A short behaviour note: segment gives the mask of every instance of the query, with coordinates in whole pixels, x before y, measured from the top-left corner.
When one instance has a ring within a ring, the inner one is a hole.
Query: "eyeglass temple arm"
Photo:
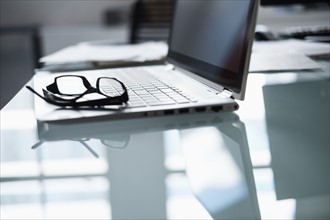
[[[66,107],[68,105],[64,104],[60,104],[52,101],[48,99],[47,99],[34,90],[32,87],[28,86],[26,86],[27,89],[31,91],[31,92],[35,94],[42,99],[48,103],[58,106],[62,107]]]
[[[31,92],[35,94],[44,100],[48,102],[48,100],[47,100],[41,95],[33,89],[31,88],[33,87],[27,86],[26,87],[27,89],[31,91]]]

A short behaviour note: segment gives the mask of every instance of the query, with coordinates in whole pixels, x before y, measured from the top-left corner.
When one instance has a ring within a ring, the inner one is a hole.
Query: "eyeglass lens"
[[[124,90],[122,86],[117,80],[110,78],[100,78],[99,81],[99,89],[100,93],[101,93],[107,96],[113,97],[122,95],[124,92]]]
[[[84,93],[86,90],[87,89],[83,83],[83,82],[82,78],[73,76],[64,76],[63,77],[59,77],[56,81],[59,92],[65,95],[78,95]]]

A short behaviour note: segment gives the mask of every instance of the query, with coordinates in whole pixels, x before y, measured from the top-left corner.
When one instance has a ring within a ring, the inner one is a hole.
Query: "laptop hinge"
[[[169,71],[176,69],[175,68],[175,66],[174,65],[170,63],[166,63],[165,66],[166,70]]]
[[[225,89],[221,92],[220,93],[220,94],[228,98],[232,98],[233,100],[233,93],[230,91],[226,89]]]

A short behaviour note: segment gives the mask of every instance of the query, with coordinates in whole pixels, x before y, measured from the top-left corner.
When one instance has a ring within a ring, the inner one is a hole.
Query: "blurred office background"
[[[37,61],[40,57],[81,41],[89,41],[107,39],[119,42],[125,42],[128,38],[128,23],[130,10],[134,1],[130,0],[121,1],[119,0],[103,0],[85,1],[73,0],[63,1],[49,0],[45,1],[31,0],[21,1],[17,0],[0,0],[1,56],[1,108],[5,105],[32,76],[34,68],[37,67]]]
[[[38,67],[38,59],[43,56],[54,52],[71,45],[84,41],[108,40],[111,43],[133,43],[138,42],[137,37],[132,37],[132,30],[137,29],[138,19],[142,20],[138,13],[146,9],[136,4],[145,1],[127,0],[95,0],[91,1],[77,0],[68,0],[64,1],[50,0],[45,1],[31,0],[19,1],[21,0],[0,0],[0,23],[1,33],[0,38],[1,42],[0,46],[1,52],[0,67],[1,73],[0,77],[1,87],[1,108],[5,105],[32,76],[34,69]],[[327,4],[316,4],[306,7],[301,5],[269,6],[262,6],[259,14],[258,23],[266,25],[272,30],[277,31],[282,29],[286,26],[315,25],[329,25],[329,8]],[[158,22],[158,30],[161,35],[152,35],[156,39],[166,40],[168,25],[163,23],[169,23],[168,15],[169,15],[171,8],[164,6],[170,4],[171,0],[151,0],[151,2],[166,2],[161,6],[167,10],[159,10],[154,14],[162,16],[163,21]]]

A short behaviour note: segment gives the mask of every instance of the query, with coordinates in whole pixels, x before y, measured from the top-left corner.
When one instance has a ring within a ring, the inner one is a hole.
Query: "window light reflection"
[[[35,129],[37,124],[36,120],[35,119],[35,115],[34,110],[28,109],[24,110],[2,110],[0,116],[1,125],[1,129],[6,130],[29,129]]]
[[[181,139],[180,134],[178,130],[169,130],[163,132],[164,138],[164,151],[165,156],[164,165],[167,170],[172,171],[183,171],[185,168],[185,161],[184,157],[182,153],[181,143]]]
[[[254,169],[255,184],[256,183],[258,202],[259,200],[260,211],[262,219],[295,219],[296,207],[296,200],[294,199],[277,200],[276,195],[274,183],[273,171],[269,168],[263,169]]]
[[[5,193],[1,193],[1,219],[111,219],[111,206],[109,202],[110,186],[108,179],[104,177],[97,177],[95,178],[79,178],[42,180],[10,182],[1,182],[1,190]]]
[[[101,159],[96,159],[93,158],[89,159],[61,159],[42,161],[41,165],[42,167],[42,171],[45,176],[52,176],[73,175],[75,176],[80,175],[103,174],[105,174],[108,170],[108,165],[106,161]]]
[[[217,213],[230,207],[247,197],[248,197],[248,191],[244,177],[244,176],[240,168],[244,166],[242,159],[242,153],[240,149],[240,145],[228,137],[223,134],[217,129],[213,127],[204,127],[206,128],[191,130],[186,132],[183,138],[183,149],[187,162],[187,174],[192,184],[193,191],[198,194],[201,201],[211,213]]]
[[[61,219],[65,220],[70,219],[88,220],[93,219],[110,219],[111,213],[110,207],[108,201],[104,199],[97,200],[80,201],[68,202],[56,202],[48,203],[45,208],[46,210],[46,219],[55,219],[59,220]]]
[[[0,219],[16,219],[14,220],[21,219],[27,219],[27,215],[29,219],[37,220],[41,219],[45,219],[43,217],[43,212],[42,205],[39,203],[34,203],[32,204],[15,204],[5,205],[1,205]]]
[[[32,177],[39,176],[40,174],[40,169],[39,165],[37,161],[8,161],[6,162],[2,162],[0,167],[1,175],[2,178],[7,178],[26,177]]]
[[[192,192],[187,178],[184,174],[174,173],[168,175],[165,181],[166,185],[167,193],[167,218],[170,219],[212,219],[212,218],[200,202],[196,198]]]

